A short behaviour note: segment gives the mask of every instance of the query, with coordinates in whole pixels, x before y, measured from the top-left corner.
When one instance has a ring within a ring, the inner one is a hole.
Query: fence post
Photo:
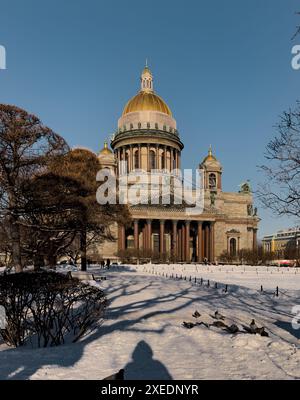
[[[279,288],[277,285],[276,290],[276,297],[279,297]]]

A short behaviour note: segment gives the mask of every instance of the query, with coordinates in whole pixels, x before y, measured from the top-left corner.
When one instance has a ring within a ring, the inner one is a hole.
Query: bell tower
[[[199,166],[199,169],[203,171],[204,175],[204,189],[213,192],[217,192],[222,191],[222,167],[220,163],[217,159],[213,154],[211,145],[207,155]]]

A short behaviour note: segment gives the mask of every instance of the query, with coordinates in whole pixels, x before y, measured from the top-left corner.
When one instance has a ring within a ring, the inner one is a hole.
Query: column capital
[[[160,219],[160,223],[161,225],[165,225],[165,220],[164,219]]]

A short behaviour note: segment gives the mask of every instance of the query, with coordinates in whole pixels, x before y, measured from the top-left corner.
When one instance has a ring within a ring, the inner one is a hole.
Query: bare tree
[[[293,36],[292,39],[293,41],[300,33],[300,26],[299,24],[296,28],[296,31]],[[300,15],[300,12],[296,12],[296,15]]]
[[[278,135],[268,143],[266,150],[265,157],[268,162],[267,165],[263,165],[259,168],[266,174],[266,179],[265,183],[259,186],[258,197],[264,206],[271,210],[280,216],[287,215],[296,217],[300,217],[300,103],[298,103],[296,109],[283,113],[277,126]]]
[[[12,262],[17,272],[22,271],[22,267],[20,227],[24,212],[23,207],[23,194],[21,188],[24,182],[33,176],[41,172],[49,160],[65,153],[69,150],[67,144],[64,139],[47,127],[35,116],[15,106],[0,104],[0,219],[2,223],[9,227],[8,232],[11,245]]]

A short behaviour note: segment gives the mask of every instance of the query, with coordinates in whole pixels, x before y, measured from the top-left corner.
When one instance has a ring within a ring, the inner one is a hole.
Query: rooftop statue
[[[251,193],[251,189],[249,180],[246,181],[248,182],[245,182],[240,185],[238,186],[240,186],[240,190],[239,193]]]

